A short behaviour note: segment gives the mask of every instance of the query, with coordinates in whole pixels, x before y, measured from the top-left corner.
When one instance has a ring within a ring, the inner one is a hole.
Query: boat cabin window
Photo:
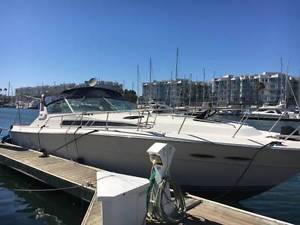
[[[60,99],[60,100],[55,101],[47,105],[47,112],[50,113],[71,113],[71,110],[67,104],[64,99]]]

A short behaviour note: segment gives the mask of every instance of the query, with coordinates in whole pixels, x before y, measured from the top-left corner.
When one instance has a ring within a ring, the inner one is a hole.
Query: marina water
[[[16,189],[42,189],[49,188],[49,186],[23,175],[4,166],[0,166],[0,225],[7,225],[73,225],[80,224],[89,204],[61,191],[49,192],[38,192],[16,191]],[[11,123],[21,121],[26,124],[30,123],[38,116],[38,110],[31,110],[21,109],[19,115],[18,110],[11,108],[0,108],[0,127],[4,127],[9,128]]]
[[[43,184],[5,167],[0,166],[0,217],[1,225],[11,225],[20,224],[29,225],[64,224],[69,225],[80,224],[87,208],[88,204],[63,192],[20,192],[14,189],[43,189],[48,187]],[[237,203],[229,203],[236,207],[296,224],[300,224],[300,175],[291,179],[267,192]],[[8,128],[14,122],[20,122],[28,124],[36,118],[38,111],[22,109],[19,111],[12,108],[0,108],[0,127],[4,127]],[[267,130],[273,125],[274,121],[258,121],[254,120],[247,123],[259,129]],[[288,125],[297,126],[296,122],[280,122],[274,130],[279,132],[282,125]],[[238,120],[238,117],[228,117],[227,115],[226,120]]]

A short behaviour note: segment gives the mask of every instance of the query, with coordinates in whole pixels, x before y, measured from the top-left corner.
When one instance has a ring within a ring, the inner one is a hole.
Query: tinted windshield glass
[[[110,104],[112,109],[115,110],[131,110],[136,109],[136,105],[130,102],[122,100],[107,98],[104,99]]]
[[[135,104],[122,100],[113,99],[109,98],[85,98],[85,97],[80,99],[74,98],[68,99],[68,101],[72,108],[75,112],[79,112],[98,111],[110,111],[127,110],[131,110],[136,108]]]
[[[59,99],[61,100],[58,100],[48,104],[47,107],[48,114],[49,113],[70,113],[71,111],[71,110],[67,104],[64,99]]]

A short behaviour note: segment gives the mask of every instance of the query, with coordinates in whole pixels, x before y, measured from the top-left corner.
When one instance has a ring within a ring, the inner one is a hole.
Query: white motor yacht
[[[261,107],[254,111],[250,112],[250,113],[248,116],[249,119],[254,119],[261,120],[259,119],[266,120],[275,120],[279,119],[287,121],[287,120],[294,121],[300,121],[300,118],[299,113],[297,113],[285,110],[281,108],[268,106],[269,107]]]
[[[154,142],[167,142],[174,146],[176,150],[171,170],[173,179],[186,191],[204,196],[213,195],[217,197],[229,196],[238,199],[252,196],[265,191],[294,176],[300,171],[300,142],[289,138],[279,139],[279,133],[260,131],[250,126],[237,123],[224,123],[198,120],[191,116],[167,114],[154,114],[147,110],[137,110],[132,103],[125,101],[119,93],[107,89],[92,87],[82,87],[64,91],[59,97],[48,102],[48,98],[42,98],[39,116],[29,125],[13,125],[11,132],[12,143],[28,148],[34,149],[111,171],[144,177],[149,177],[151,166],[146,151]]]

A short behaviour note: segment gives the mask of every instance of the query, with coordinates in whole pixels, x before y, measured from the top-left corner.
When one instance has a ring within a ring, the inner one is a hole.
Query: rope
[[[259,152],[260,153],[263,149],[264,151],[265,147],[272,146],[273,144],[277,144],[281,142],[273,141],[268,143],[264,145],[263,145],[255,152],[251,158],[251,159],[247,165],[244,170],[241,174],[237,179],[235,183],[230,190],[227,191],[219,196],[213,199],[221,199],[228,195],[230,193],[238,186],[240,182],[248,171],[252,165],[256,158]],[[257,141],[256,143],[258,143]]]
[[[38,189],[12,189],[13,191],[20,192],[44,192],[59,191],[67,190],[77,188],[81,187],[79,186],[81,185],[77,185],[73,186],[60,188],[54,188]]]
[[[39,150],[41,150],[41,144],[40,137],[40,133],[45,126],[44,124],[43,127],[42,125],[37,133],[38,141],[39,146]]]
[[[147,220],[154,222],[166,223],[171,224],[178,223],[184,219],[186,215],[186,208],[185,204],[184,197],[180,189],[168,176],[164,177],[160,183],[156,183],[155,176],[156,176],[156,172],[154,168],[152,168],[150,178],[149,177],[150,183],[149,187],[147,191]],[[164,206],[170,204],[172,208],[173,213],[167,213]],[[173,198],[170,196],[169,189],[173,189]]]
[[[76,138],[76,134],[79,130],[80,128],[81,130],[82,126],[78,126],[74,132],[73,135],[75,144],[77,157],[79,156],[79,152],[77,140],[75,140]]]
[[[72,140],[67,142],[61,146],[60,146],[55,149],[50,152],[53,153],[54,153],[60,150],[64,147],[74,142],[75,142],[81,138],[85,136],[99,131],[100,130],[95,129],[95,130],[90,131],[81,135],[80,136],[75,138]]]

